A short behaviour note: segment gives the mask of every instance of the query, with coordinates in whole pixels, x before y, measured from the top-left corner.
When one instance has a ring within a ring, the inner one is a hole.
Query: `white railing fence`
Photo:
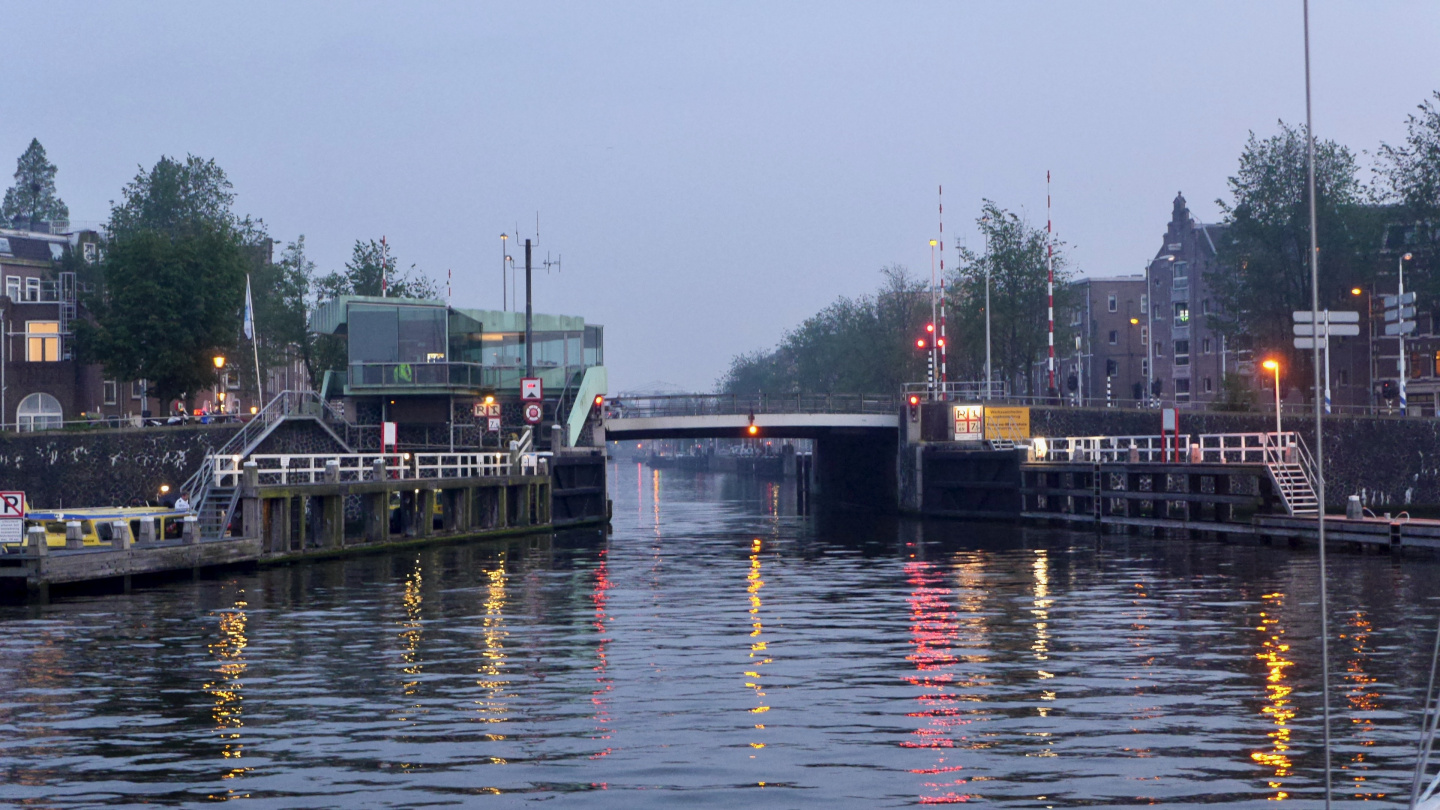
[[[1094,436],[1072,437],[1038,437],[1031,440],[1037,461],[1121,463],[1133,461],[1143,463],[1159,463],[1169,460],[1192,461],[1191,445],[1198,445],[1199,463],[1267,464],[1280,462],[1301,464],[1313,478],[1313,463],[1300,436],[1296,432],[1258,433],[1184,434],[1168,437],[1171,458],[1167,460],[1166,437],[1159,435]]]
[[[434,453],[282,454],[254,454],[243,458],[237,455],[216,455],[208,457],[214,472],[214,484],[219,487],[235,487],[241,484],[246,460],[256,463],[260,486],[328,483],[327,471],[333,467],[337,482],[375,481],[375,462],[382,462],[381,480],[411,480],[496,477],[517,474],[508,452],[438,452]],[[520,455],[519,475],[546,474],[549,466],[549,453],[533,452]]]

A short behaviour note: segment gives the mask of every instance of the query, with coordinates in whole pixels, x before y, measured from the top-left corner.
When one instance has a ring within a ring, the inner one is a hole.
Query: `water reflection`
[[[240,742],[243,725],[243,678],[247,666],[244,654],[248,643],[247,634],[247,605],[242,588],[237,594],[230,609],[218,613],[218,638],[206,646],[218,664],[213,670],[216,676],[202,687],[212,697],[211,716],[216,734],[222,740],[221,755],[226,762],[220,778],[228,780],[241,776],[251,769],[240,763],[244,753],[244,745]],[[211,793],[209,798],[213,800],[227,800],[249,796],[230,789],[222,794]]]
[[[747,590],[749,597],[749,612],[751,624],[749,655],[749,668],[743,673],[747,679],[745,686],[753,691],[756,705],[748,711],[753,714],[762,715],[770,710],[762,681],[761,669],[772,661],[768,649],[768,643],[763,637],[763,626],[760,616],[762,604],[760,593],[765,584],[761,576],[761,558],[762,540],[756,536],[751,543],[750,566],[747,576]],[[763,749],[765,744],[757,733],[756,740],[749,744],[754,749]],[[762,722],[754,722],[754,728],[758,731],[764,731],[766,725]],[[756,721],[764,720],[757,716]]]
[[[1382,708],[1377,685],[1378,679],[1366,670],[1373,651],[1369,648],[1373,628],[1365,611],[1353,611],[1346,622],[1346,631],[1341,637],[1349,652],[1346,662],[1347,699],[1351,708],[1350,721],[1353,727],[1349,746],[1359,747],[1341,767],[1350,773],[1354,798],[1363,800],[1382,799],[1387,794],[1375,790],[1369,777],[1376,767],[1368,758],[1375,745],[1375,716]]]
[[[606,609],[610,591],[613,585],[608,575],[606,549],[599,549],[598,558],[591,598],[594,608],[593,626],[597,634],[596,638],[595,686],[592,691],[591,700],[594,710],[595,729],[593,739],[605,741],[606,747],[592,755],[590,759],[598,759],[613,753],[608,741],[612,738],[613,730],[610,725],[609,697],[614,687],[613,679],[609,676],[608,646],[612,640],[608,626],[609,619]]]
[[[904,565],[910,589],[910,631],[913,650],[907,657],[917,671],[904,677],[906,681],[920,688],[919,709],[908,713],[909,717],[923,719],[927,724],[911,733],[916,739],[900,743],[904,747],[933,750],[936,756],[935,765],[924,768],[912,768],[911,772],[926,777],[920,799],[921,804],[959,803],[978,798],[960,790],[970,781],[957,774],[965,768],[950,753],[955,748],[954,727],[965,722],[956,688],[955,666],[958,661],[954,648],[959,640],[959,627],[956,615],[950,606],[951,588],[945,587],[943,571],[932,562],[913,559]]]
[[[1284,605],[1285,594],[1278,592],[1262,595],[1262,601],[1265,609],[1260,612],[1260,624],[1255,630],[1262,635],[1261,650],[1254,655],[1266,666],[1266,679],[1265,704],[1260,713],[1274,726],[1267,734],[1270,744],[1269,750],[1254,751],[1251,755],[1252,760],[1274,771],[1267,785],[1275,791],[1269,798],[1276,800],[1288,799],[1290,794],[1285,789],[1285,781],[1292,773],[1293,765],[1290,755],[1291,729],[1290,722],[1297,713],[1290,696],[1294,688],[1287,683],[1287,669],[1294,665],[1290,657],[1290,644],[1284,640],[1285,631],[1281,624],[1279,614]]]
[[[423,579],[421,560],[416,556],[412,569],[405,579],[402,594],[402,601],[406,614],[405,619],[398,623],[402,629],[398,635],[403,645],[402,654],[402,673],[410,679],[402,683],[402,694],[407,697],[415,697],[423,667],[418,658],[418,648],[423,634],[421,610],[423,601],[422,587]],[[401,721],[414,720],[403,714],[397,718]],[[408,707],[418,710],[422,707],[418,702]]]
[[[503,552],[498,565],[482,572],[484,614],[481,618],[480,627],[483,645],[476,684],[482,691],[475,701],[478,722],[490,724],[504,723],[508,718],[508,702],[512,696],[508,691],[509,683],[504,674],[507,658],[505,644],[508,633],[505,616],[507,597],[507,579]],[[486,733],[485,738],[491,741],[505,740],[505,735],[498,729]]]

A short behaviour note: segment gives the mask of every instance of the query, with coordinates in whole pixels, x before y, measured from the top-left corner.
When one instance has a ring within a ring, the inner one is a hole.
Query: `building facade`
[[[1074,286],[1075,308],[1071,311],[1067,330],[1057,329],[1057,334],[1065,336],[1064,342],[1057,336],[1057,362],[1062,370],[1066,393],[1087,405],[1130,403],[1143,397],[1146,369],[1145,276],[1135,275],[1080,279]],[[1078,390],[1069,390],[1072,378]]]

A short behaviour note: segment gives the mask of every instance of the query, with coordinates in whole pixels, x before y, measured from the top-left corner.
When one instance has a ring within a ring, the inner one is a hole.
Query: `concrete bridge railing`
[[[687,416],[769,414],[896,414],[900,401],[897,396],[885,394],[759,394],[755,395],[713,394],[618,396],[606,403],[604,416],[608,420],[668,416]]]

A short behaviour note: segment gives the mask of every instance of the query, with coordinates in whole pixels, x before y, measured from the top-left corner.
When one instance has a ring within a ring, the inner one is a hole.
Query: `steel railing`
[[[449,453],[253,454],[247,457],[214,455],[207,458],[213,471],[213,485],[224,488],[238,487],[243,479],[246,462],[256,463],[259,485],[285,485],[382,480],[408,480],[497,477],[515,474],[516,470],[509,452],[458,452]],[[548,469],[550,453],[542,452],[520,453],[518,468],[521,475],[543,474]],[[379,480],[375,475],[376,461],[382,462]],[[333,468],[335,478],[329,477]]]
[[[1251,432],[1215,434],[1183,434],[1167,437],[1156,434],[1064,437],[1037,437],[1029,440],[1035,448],[1036,461],[1119,463],[1131,461],[1131,450],[1135,451],[1134,461],[1142,463],[1159,463],[1167,461],[1167,456],[1183,461],[1191,461],[1193,445],[1198,446],[1200,463],[1266,464],[1277,463],[1298,463],[1309,477],[1314,480],[1314,464],[1300,434],[1293,432],[1275,433]]]

